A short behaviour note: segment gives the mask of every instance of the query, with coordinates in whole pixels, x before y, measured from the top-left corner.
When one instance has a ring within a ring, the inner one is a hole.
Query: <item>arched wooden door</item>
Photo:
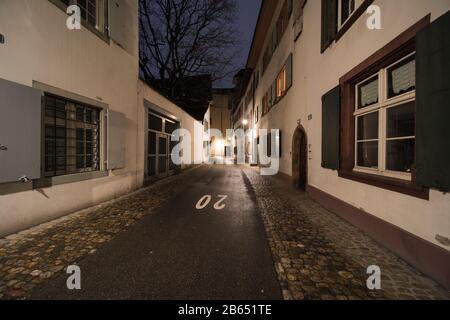
[[[306,133],[303,127],[298,127],[294,133],[292,151],[292,167],[294,182],[297,187],[305,191],[307,184],[307,138]]]

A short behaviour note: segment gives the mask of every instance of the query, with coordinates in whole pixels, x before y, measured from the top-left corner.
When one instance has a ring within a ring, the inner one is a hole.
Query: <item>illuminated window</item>
[[[276,90],[277,99],[281,97],[285,94],[286,90],[286,68],[285,65],[279,74],[276,81],[277,85]]]

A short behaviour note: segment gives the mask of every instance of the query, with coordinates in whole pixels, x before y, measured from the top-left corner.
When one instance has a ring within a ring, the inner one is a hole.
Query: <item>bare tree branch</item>
[[[233,63],[238,54],[238,34],[235,23],[236,13],[236,0],[140,0],[140,63],[141,75],[148,81],[157,85],[160,90],[170,98],[178,98],[176,88],[185,77],[209,74],[213,82],[235,72]]]

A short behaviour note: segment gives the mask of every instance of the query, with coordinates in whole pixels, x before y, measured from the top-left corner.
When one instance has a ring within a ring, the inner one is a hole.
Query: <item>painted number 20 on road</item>
[[[205,195],[201,198],[200,198],[196,205],[196,209],[199,210],[205,209],[210,203],[212,199],[212,196],[210,195]],[[218,195],[219,200],[215,202],[213,207],[214,207],[215,210],[223,210],[226,206],[224,202],[227,198],[229,196],[225,195]]]

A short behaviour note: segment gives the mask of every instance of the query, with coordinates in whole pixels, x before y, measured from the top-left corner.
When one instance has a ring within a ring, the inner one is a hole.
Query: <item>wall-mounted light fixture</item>
[[[242,122],[242,123],[244,126],[248,125],[248,120],[246,119],[245,118]]]

